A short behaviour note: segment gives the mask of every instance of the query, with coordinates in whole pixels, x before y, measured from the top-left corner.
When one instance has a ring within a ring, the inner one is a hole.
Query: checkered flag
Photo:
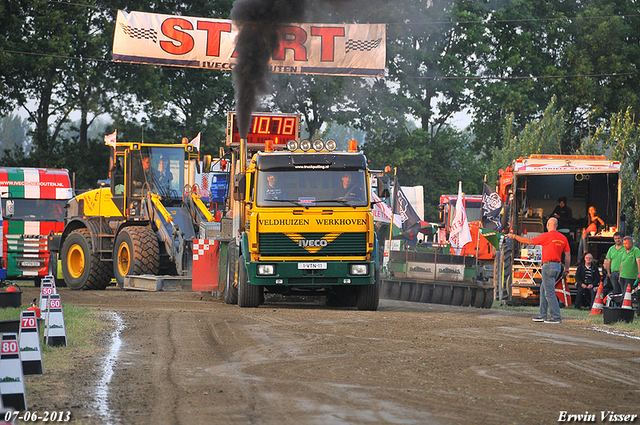
[[[135,28],[121,23],[121,25],[123,32],[132,38],[141,39],[147,39],[157,43],[157,32],[153,29]]]
[[[379,47],[382,41],[381,37],[380,39],[374,40],[360,40],[348,39],[345,45],[345,53],[349,53],[351,51],[370,51]]]

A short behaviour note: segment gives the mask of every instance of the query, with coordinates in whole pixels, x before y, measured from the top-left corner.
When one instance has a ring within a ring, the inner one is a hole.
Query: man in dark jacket
[[[596,296],[596,292],[599,286],[601,276],[597,266],[593,261],[593,255],[587,252],[577,268],[575,276],[576,282],[577,292],[574,309],[580,309],[582,305],[582,298],[584,293],[588,292],[591,298],[589,308],[591,308]]]

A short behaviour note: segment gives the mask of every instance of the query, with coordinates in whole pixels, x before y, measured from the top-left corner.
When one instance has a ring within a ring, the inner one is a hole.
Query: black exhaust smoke
[[[269,69],[268,63],[272,55],[279,45],[278,26],[287,23],[301,22],[304,18],[305,0],[236,0],[231,11],[231,19],[240,25],[240,30],[236,43],[237,62],[233,70],[233,81],[236,93],[236,111],[240,136],[246,138],[249,130],[251,115],[255,105],[257,96],[266,92]]]

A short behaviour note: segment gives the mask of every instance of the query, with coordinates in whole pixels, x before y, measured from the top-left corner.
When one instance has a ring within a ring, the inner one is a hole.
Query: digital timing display
[[[264,113],[252,114],[249,131],[247,137],[247,146],[257,148],[264,147],[266,140],[273,140],[274,147],[281,146],[285,146],[288,140],[294,139],[299,141],[300,116],[296,114]],[[240,142],[240,137],[236,114],[235,112],[228,112],[227,135],[227,145],[238,145]]]

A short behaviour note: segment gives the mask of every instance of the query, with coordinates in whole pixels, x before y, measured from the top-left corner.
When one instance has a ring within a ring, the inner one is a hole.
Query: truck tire
[[[114,246],[113,257],[113,270],[118,286],[123,287],[125,276],[130,275],[145,275],[144,274],[157,275],[159,271],[160,260],[159,247],[156,235],[151,228],[142,226],[132,226],[122,229],[117,235]]]
[[[90,233],[87,229],[78,229],[71,232],[64,242],[61,249],[62,263],[62,268],[64,280],[68,287],[74,290],[104,289],[109,285],[111,277],[108,263],[100,261],[99,257],[92,253],[92,243]]]
[[[463,302],[465,289],[464,287],[454,287],[453,290],[452,305],[457,306],[461,306]]]
[[[237,264],[236,258],[237,255],[235,243],[229,243],[227,251],[227,262],[226,275],[224,299],[227,304],[232,304],[234,305],[238,303],[238,285],[236,277],[237,277]]]
[[[379,305],[380,289],[381,284],[380,279],[379,272],[376,267],[374,278],[374,283],[370,285],[363,285],[359,286],[357,292],[356,307],[358,310],[371,311],[376,311]]]
[[[260,292],[264,289],[260,286],[250,284],[246,273],[244,261],[242,256],[240,256],[238,262],[238,305],[241,307],[258,307],[260,304],[261,296]]]
[[[423,288],[425,285],[421,283],[417,282],[413,283],[414,289],[411,296],[410,301],[415,302],[420,302],[422,296],[422,292]]]

